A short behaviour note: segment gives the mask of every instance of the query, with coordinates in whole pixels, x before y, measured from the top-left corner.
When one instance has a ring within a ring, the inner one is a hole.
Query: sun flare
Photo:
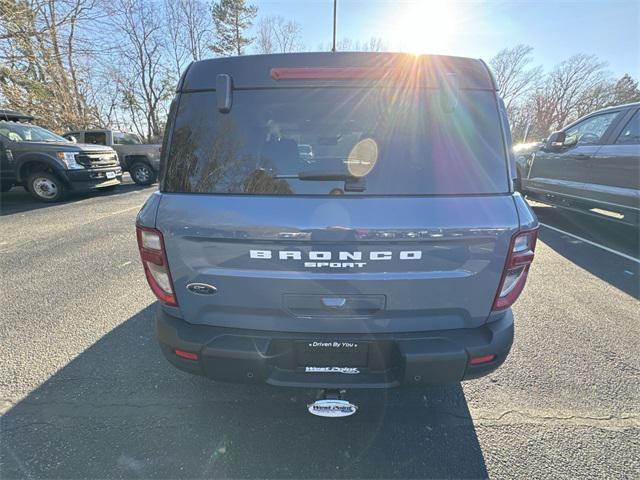
[[[398,42],[402,50],[416,54],[431,53],[446,53],[450,41],[455,33],[459,19],[453,3],[437,1],[430,1],[424,0],[408,3],[400,3],[402,10],[395,28]]]

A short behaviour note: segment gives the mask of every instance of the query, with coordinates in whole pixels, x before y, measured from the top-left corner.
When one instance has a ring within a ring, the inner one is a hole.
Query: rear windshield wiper
[[[355,176],[345,172],[315,171],[304,171],[299,173],[296,175],[277,175],[273,178],[282,179],[297,179],[303,181],[345,181],[344,191],[365,192],[366,186],[364,178]]]
[[[323,171],[303,171],[298,174],[297,178],[301,180],[312,181],[347,181],[356,180],[358,178],[348,173],[331,172]]]

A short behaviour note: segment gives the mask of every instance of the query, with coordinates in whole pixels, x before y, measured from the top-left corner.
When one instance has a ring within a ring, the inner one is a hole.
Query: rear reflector
[[[491,354],[489,355],[480,356],[476,357],[472,357],[469,361],[469,365],[476,365],[486,363],[488,363],[492,361],[496,358],[496,354]]]
[[[171,306],[177,306],[177,300],[174,293],[173,284],[166,255],[162,233],[158,230],[151,228],[136,225],[137,238],[138,242],[139,250],[145,273],[149,286],[158,299],[164,303]]]
[[[177,350],[174,350],[175,355],[185,359],[196,361],[198,360],[198,354],[193,352],[189,352],[175,349]]]
[[[357,67],[299,67],[297,68],[275,68],[271,69],[271,77],[275,80],[334,80],[381,79],[391,75],[391,70],[379,68]]]
[[[530,265],[533,261],[538,231],[536,227],[536,229],[519,232],[514,235],[510,242],[509,251],[497,293],[495,298],[492,310],[503,310],[509,307],[517,300],[525,285]]]

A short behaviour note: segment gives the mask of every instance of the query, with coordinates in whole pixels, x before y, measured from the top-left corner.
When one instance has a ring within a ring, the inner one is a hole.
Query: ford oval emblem
[[[211,285],[203,283],[189,283],[186,288],[193,293],[204,295],[209,295],[217,293],[217,288]]]
[[[308,410],[311,414],[322,417],[329,417],[333,418],[350,416],[356,413],[358,407],[345,400],[333,399],[321,399],[323,400],[318,400],[308,405]]]

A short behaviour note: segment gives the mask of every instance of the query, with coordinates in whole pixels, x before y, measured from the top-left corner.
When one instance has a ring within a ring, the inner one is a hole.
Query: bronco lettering
[[[323,251],[310,251],[306,254],[296,250],[292,251],[250,250],[250,258],[255,259],[272,259],[277,258],[281,260],[295,260],[300,261],[305,260],[303,264],[305,268],[362,268],[368,263],[362,261],[363,253],[359,251],[341,251],[337,252]],[[377,261],[394,260],[394,253],[390,251],[372,251],[368,253],[368,260]],[[396,257],[400,260],[420,260],[422,257],[422,251],[415,251],[400,251]]]
[[[300,251],[280,251],[276,253],[280,260],[302,260],[303,255],[312,261],[323,260],[321,261],[342,260],[362,260],[363,254],[358,251],[342,251],[334,253],[329,251],[311,251],[306,254]],[[394,256],[393,252],[387,251],[371,251],[368,255],[368,260],[392,260]],[[422,251],[400,251],[397,257],[401,260],[418,260],[422,258]],[[252,250],[250,252],[250,258],[255,259],[270,259],[274,258],[274,252],[270,250]]]

